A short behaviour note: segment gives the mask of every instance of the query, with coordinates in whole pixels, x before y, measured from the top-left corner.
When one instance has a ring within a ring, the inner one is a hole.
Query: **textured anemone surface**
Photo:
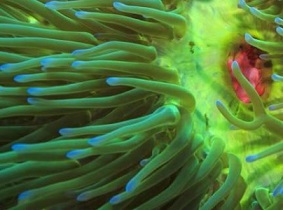
[[[2,0],[0,7],[0,209],[118,209],[168,209],[172,210],[199,209],[203,210],[216,209],[260,209],[277,210],[283,207],[282,155],[283,147],[282,87],[283,75],[282,66],[283,2],[274,0],[231,1],[227,2],[196,0],[74,0],[70,1],[28,0],[22,1]]]

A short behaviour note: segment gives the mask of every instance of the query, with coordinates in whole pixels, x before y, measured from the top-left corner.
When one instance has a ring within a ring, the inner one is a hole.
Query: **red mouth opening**
[[[262,79],[263,72],[264,66],[265,61],[261,60],[258,55],[265,53],[264,52],[246,43],[242,43],[239,47],[239,49],[235,51],[233,55],[229,57],[227,64],[232,81],[233,88],[237,96],[242,102],[246,103],[250,103],[250,101],[249,97],[246,92],[241,86],[232,73],[232,68],[231,66],[233,61],[237,61],[241,69],[243,74],[248,80],[255,89],[260,96],[264,94],[265,90],[265,84]]]

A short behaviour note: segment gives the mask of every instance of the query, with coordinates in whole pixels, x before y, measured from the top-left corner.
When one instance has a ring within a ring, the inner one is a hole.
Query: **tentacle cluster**
[[[158,64],[157,44],[182,38],[186,33],[187,20],[180,14],[182,1],[139,0],[99,1],[92,0],[60,1],[30,0],[23,1],[3,0],[0,6],[0,84],[0,134],[1,138],[0,171],[0,209],[79,209],[189,209],[211,209],[218,206],[232,209],[238,206],[246,185],[240,176],[241,166],[237,157],[224,152],[224,142],[217,137],[209,138],[204,135],[195,133],[192,118],[195,107],[195,98],[188,90],[180,86],[178,72]],[[224,168],[229,168],[228,175],[222,172]]]
[[[269,105],[269,110],[266,110],[265,106],[257,92],[249,82],[243,75],[237,62],[235,60],[232,64],[232,68],[233,74],[249,96],[253,105],[254,119],[251,121],[245,121],[232,114],[224,105],[221,101],[217,101],[216,104],[219,110],[230,123],[239,128],[247,130],[254,130],[263,127],[271,133],[277,136],[281,139],[283,135],[283,123],[280,114],[273,114],[272,111],[280,109],[282,104]],[[282,1],[248,1],[240,0],[239,3],[240,8],[241,8],[262,20],[278,24],[276,31],[279,35],[283,35],[281,33],[280,21],[282,16],[283,6]],[[283,204],[282,181],[273,189],[272,197],[270,194],[270,187],[269,189],[262,187],[255,189],[255,197],[256,201],[252,205],[254,209],[258,208],[267,209],[274,209],[281,208]],[[269,54],[261,54],[259,58],[266,60],[271,60],[282,59],[282,55],[283,43],[279,41],[265,41],[252,37],[248,32],[245,36],[245,41],[249,44],[268,53]],[[283,141],[279,141],[259,153],[250,155],[246,157],[246,162],[252,162],[271,155],[280,155],[283,150]],[[273,74],[272,78],[275,82],[283,80],[278,74]],[[282,69],[282,64],[278,66]]]

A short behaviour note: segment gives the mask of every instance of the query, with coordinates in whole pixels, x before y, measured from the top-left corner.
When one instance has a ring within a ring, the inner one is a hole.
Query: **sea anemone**
[[[270,105],[282,101],[281,89],[277,82],[272,83],[270,78],[281,80],[281,44],[280,40],[281,28],[277,27],[277,34],[268,26],[273,20],[280,25],[282,4],[274,1],[240,1],[241,10],[234,1],[220,5],[215,1],[145,0],[79,0],[67,1],[27,0],[23,2],[10,0],[4,0],[0,6],[0,98],[0,137],[0,205],[1,209],[141,209],[245,209],[250,208],[275,209],[282,205],[283,183],[279,178],[282,167],[282,145],[281,140],[283,124],[280,113],[269,112],[264,108],[268,103],[270,110],[280,110],[282,104]],[[249,163],[271,155],[277,155],[276,160],[268,164],[264,160],[256,169]],[[271,139],[270,146],[261,152],[255,151],[264,147],[265,138]],[[247,22],[260,21],[261,29],[253,28]],[[244,138],[240,145],[234,142],[241,134]],[[206,27],[207,17],[211,17],[211,28]],[[274,173],[272,181],[266,167]],[[242,16],[248,12],[253,13],[246,19]],[[276,41],[259,41],[270,37]],[[266,69],[255,65],[258,60]],[[254,172],[260,172],[263,176],[255,177]],[[246,49],[237,49],[243,42]],[[224,103],[232,103],[228,110]],[[254,35],[246,34],[244,42],[242,35],[246,32]],[[198,15],[205,12],[208,16]],[[267,66],[265,60],[271,60]],[[220,31],[224,26],[227,31]]]

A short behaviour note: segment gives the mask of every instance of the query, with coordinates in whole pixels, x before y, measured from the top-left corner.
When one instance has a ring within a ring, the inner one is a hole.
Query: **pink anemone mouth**
[[[265,61],[261,59],[260,59],[259,55],[264,53],[264,52],[246,43],[241,43],[239,49],[235,51],[232,55],[230,55],[227,63],[230,75],[232,79],[232,82],[233,88],[237,96],[242,102],[246,103],[250,103],[250,101],[249,97],[246,92],[241,86],[234,76],[232,72],[232,68],[231,66],[233,61],[237,61],[241,69],[243,74],[261,97],[264,94],[266,89],[266,85],[263,79],[262,80],[265,69]]]

